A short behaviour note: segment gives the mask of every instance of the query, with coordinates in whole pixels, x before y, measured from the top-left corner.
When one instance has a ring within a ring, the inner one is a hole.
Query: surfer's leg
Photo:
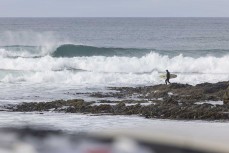
[[[167,78],[165,81],[165,82],[167,86]]]

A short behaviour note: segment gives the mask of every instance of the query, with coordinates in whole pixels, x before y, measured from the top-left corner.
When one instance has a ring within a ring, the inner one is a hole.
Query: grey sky
[[[0,17],[229,17],[229,0],[0,0]]]

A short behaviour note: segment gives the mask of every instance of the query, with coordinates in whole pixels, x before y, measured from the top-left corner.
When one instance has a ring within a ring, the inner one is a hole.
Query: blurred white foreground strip
[[[199,138],[187,134],[169,133],[156,131],[142,130],[124,130],[108,132],[108,131],[96,133],[68,133],[60,131],[50,130],[44,130],[36,128],[30,128],[5,128],[0,129],[0,153],[228,153],[229,149],[228,142],[218,141],[216,136],[214,139],[206,139],[200,135]]]

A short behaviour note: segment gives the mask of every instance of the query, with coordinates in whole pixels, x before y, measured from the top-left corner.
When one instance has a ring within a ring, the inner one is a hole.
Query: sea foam
[[[24,58],[20,57],[16,58],[10,58],[0,57],[0,65],[1,81],[6,82],[16,82],[20,81],[37,82],[51,82],[56,83],[60,82],[78,84],[118,84],[127,84],[129,85],[134,84],[161,83],[164,81],[158,76],[167,69],[178,75],[178,78],[174,79],[174,81],[184,83],[191,83],[193,84],[203,82],[215,82],[229,79],[229,56],[226,55],[222,57],[214,57],[210,56],[195,58],[189,57],[185,57],[182,55],[171,57],[152,52],[142,57],[126,57],[112,56],[113,57],[98,56],[65,58],[56,58],[48,55],[43,57],[35,58]]]

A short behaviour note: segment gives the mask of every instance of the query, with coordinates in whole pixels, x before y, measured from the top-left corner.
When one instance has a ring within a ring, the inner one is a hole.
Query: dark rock
[[[229,87],[228,87],[225,92],[223,96],[224,105],[225,104],[229,104]]]
[[[22,112],[41,111],[39,112],[52,110],[57,112],[78,113],[108,114],[119,115],[130,115],[134,114],[146,117],[147,118],[175,119],[185,119],[189,120],[200,119],[208,120],[229,119],[229,105],[216,105],[206,104],[198,105],[194,103],[204,101],[213,101],[224,100],[224,104],[229,104],[229,91],[228,82],[220,82],[215,84],[207,83],[199,84],[195,86],[184,84],[179,84],[175,83],[168,85],[161,85],[141,87],[115,87],[110,89],[115,90],[118,92],[104,93],[93,93],[98,97],[104,97],[108,96],[115,97],[125,97],[138,96],[139,100],[131,100],[113,101],[105,100],[100,103],[118,103],[115,105],[104,104],[96,105],[91,105],[95,102],[86,102],[80,99],[76,99],[64,101],[65,100],[59,100],[51,102],[29,103],[22,103],[18,105],[9,105],[4,107],[10,110]],[[141,105],[142,102],[146,102],[152,101],[156,102],[151,105]],[[228,88],[225,94],[224,93],[227,86]]]
[[[183,88],[193,87],[191,85],[185,84],[171,83],[173,84],[169,84],[169,88],[172,89],[182,89],[180,88],[184,89]]]
[[[174,100],[171,96],[170,98],[164,100],[166,101],[162,104],[166,104],[164,105],[169,104],[173,104],[178,105],[178,101]]]
[[[204,91],[205,94],[210,93],[215,93],[221,90],[225,90],[228,86],[227,83],[223,82],[218,82],[220,83],[213,84],[209,83],[205,83],[196,85],[196,87],[201,87]]]

